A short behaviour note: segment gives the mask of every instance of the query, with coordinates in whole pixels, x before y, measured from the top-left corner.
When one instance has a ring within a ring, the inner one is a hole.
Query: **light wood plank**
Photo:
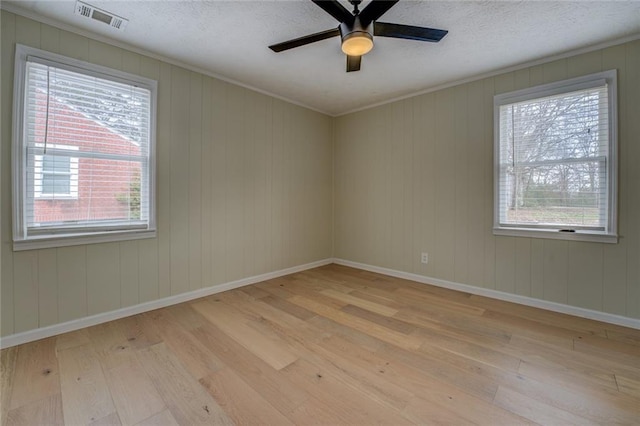
[[[616,374],[615,377],[616,382],[620,391],[621,392],[627,394],[636,398],[640,398],[640,380],[632,379],[624,376]]]
[[[539,424],[551,424],[580,425],[597,424],[586,419],[568,412],[538,401],[504,387],[499,387],[493,402],[503,408]]]
[[[386,317],[352,305],[348,305],[340,309],[345,313],[356,316],[390,329],[405,334],[409,334],[416,329],[416,326],[407,322],[391,317]]]
[[[55,394],[60,393],[60,378],[58,366],[58,362],[55,351],[55,338],[48,338],[33,343],[33,344],[22,346],[17,349],[17,356],[13,373],[13,383],[11,391],[11,399],[10,408],[17,408],[31,402],[43,399]]]
[[[143,320],[146,330],[153,329],[155,333],[174,354],[181,362],[195,379],[199,379],[224,367],[223,363],[189,332],[192,328],[185,328],[176,318],[171,312],[162,311],[145,314]]]
[[[148,347],[156,344],[162,342],[162,338],[158,334],[156,327],[150,327],[144,314],[119,319],[115,324],[131,347],[138,349]]]
[[[58,352],[72,347],[84,345],[92,343],[90,339],[88,329],[84,328],[79,330],[62,334],[56,337],[56,352]]]
[[[58,359],[60,367],[60,382],[62,394],[63,410],[65,422],[69,424],[87,424],[100,419],[114,412],[115,408],[98,357],[92,347],[88,345],[83,345],[58,352]]]
[[[159,413],[165,409],[165,404],[145,372],[139,361],[135,360],[128,364],[121,365],[104,371],[115,406],[117,410],[119,417],[123,424],[132,425],[137,423]]]
[[[127,339],[122,329],[117,322],[109,322],[89,328],[87,332],[96,356],[105,368],[112,368],[121,365],[130,363],[135,358],[134,347]]]
[[[330,336],[311,346],[305,357],[317,367],[332,374],[347,385],[361,392],[371,399],[402,412],[413,397],[413,393],[403,387],[388,381],[385,374],[388,363],[382,359],[376,357],[373,353],[365,351],[363,356],[357,356],[345,357],[337,351],[332,350],[332,345],[348,345],[343,337],[335,336]]]
[[[287,349],[283,342],[279,342],[266,337],[242,322],[242,315],[221,303],[216,304],[213,308],[209,302],[199,302],[193,304],[193,308],[208,320],[214,324],[247,349],[262,359],[274,368],[278,370],[286,366],[295,361],[297,357]]]
[[[368,334],[399,347],[411,349],[417,349],[421,344],[419,339],[399,333],[363,319],[342,312],[302,296],[295,296],[290,299],[291,302],[339,323]]]
[[[416,424],[461,425],[472,425],[476,423],[470,421],[448,409],[432,402],[422,399],[418,397],[414,397],[403,411],[403,415]]]
[[[64,425],[61,396],[59,392],[48,397],[27,404],[9,411],[6,421],[2,423],[5,425]]]
[[[120,418],[117,412],[113,412],[113,413],[94,421],[89,424],[89,426],[118,426],[122,425]]]
[[[161,343],[138,352],[138,356],[144,369],[176,421],[180,424],[201,424],[205,423],[226,424],[232,424],[231,420],[220,407],[206,392],[202,392],[202,389],[196,380],[184,369],[179,361],[167,348],[165,344]]]
[[[17,347],[11,347],[0,352],[0,424],[5,424],[8,412],[10,408],[12,393],[12,389],[14,385],[14,376],[17,353]]]
[[[331,410],[339,415],[343,422],[349,424],[370,424],[374,422],[381,424],[413,424],[397,411],[388,409],[377,402],[366,397],[356,390],[346,387],[333,376],[303,359],[299,359],[285,368],[282,373],[293,383],[308,390],[314,397],[331,406]]]
[[[139,423],[138,422],[138,426],[179,426],[178,422],[175,419],[169,410],[165,410],[153,416]]]
[[[194,331],[194,335],[207,347],[219,356],[225,364],[256,390],[271,404],[281,412],[286,413],[294,410],[306,401],[309,397],[303,389],[293,385],[276,370],[213,325],[208,325]]]
[[[200,382],[211,395],[220,405],[234,422],[239,425],[248,424],[281,425],[292,425],[293,423],[271,405],[257,392],[250,387],[239,377],[235,373],[228,369],[223,369],[202,378]]]
[[[390,317],[396,314],[398,311],[395,309],[352,296],[352,295],[339,292],[334,290],[329,289],[327,290],[323,290],[321,293],[328,296],[342,301],[361,308],[387,317]]]

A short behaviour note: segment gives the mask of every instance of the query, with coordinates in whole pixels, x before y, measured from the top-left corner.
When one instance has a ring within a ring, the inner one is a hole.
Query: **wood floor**
[[[640,331],[479,297],[335,265],[331,265],[8,349],[2,351],[1,424],[138,425],[252,424],[256,425],[319,424],[333,425],[474,424],[499,425],[532,424],[640,424]]]

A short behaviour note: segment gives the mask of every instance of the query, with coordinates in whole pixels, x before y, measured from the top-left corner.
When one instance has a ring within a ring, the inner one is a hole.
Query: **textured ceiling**
[[[640,34],[640,1],[578,1],[416,1],[402,0],[381,17],[381,21],[446,29],[450,33],[438,44],[376,37],[373,51],[363,57],[361,72],[345,73],[345,60],[338,37],[280,53],[269,51],[268,45],[338,26],[332,17],[308,0],[282,1],[110,1],[87,0],[88,3],[131,20],[123,32],[73,14],[75,1],[2,1],[16,11],[23,10],[153,52],[233,81],[259,89],[330,114],[335,115],[455,81],[595,44]],[[340,0],[347,8],[351,9],[345,0]]]

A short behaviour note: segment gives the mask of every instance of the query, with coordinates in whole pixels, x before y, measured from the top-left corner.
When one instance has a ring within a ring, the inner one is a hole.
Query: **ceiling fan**
[[[311,0],[341,23],[337,28],[323,31],[269,46],[274,52],[280,52],[337,36],[341,37],[341,49],[347,56],[347,72],[360,71],[361,58],[373,48],[373,36],[389,37],[422,41],[439,42],[449,31],[437,29],[381,22],[377,20],[400,0],[372,0],[361,12],[358,7],[363,0],[348,0],[354,8],[353,12],[350,12],[336,0]]]

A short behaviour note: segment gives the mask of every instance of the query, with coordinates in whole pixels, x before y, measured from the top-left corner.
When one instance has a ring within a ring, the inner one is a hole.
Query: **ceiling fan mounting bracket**
[[[362,0],[348,0],[350,4],[352,4],[354,8],[353,12],[352,12],[354,16],[360,15],[359,14],[360,12],[358,8]]]

